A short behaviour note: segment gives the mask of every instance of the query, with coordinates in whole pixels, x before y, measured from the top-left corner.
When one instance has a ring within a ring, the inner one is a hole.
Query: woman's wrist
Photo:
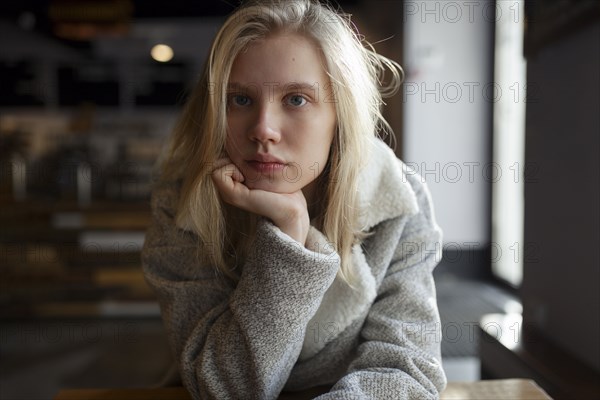
[[[296,213],[292,212],[292,215],[288,215],[279,221],[273,219],[273,222],[281,231],[300,243],[304,246],[307,238],[310,225],[310,222],[307,211],[303,213]]]

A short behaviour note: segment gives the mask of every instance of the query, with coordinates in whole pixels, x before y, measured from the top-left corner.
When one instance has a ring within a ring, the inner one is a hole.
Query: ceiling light
[[[167,45],[163,44],[157,44],[152,48],[151,53],[152,58],[157,61],[162,62],[166,62],[170,61],[173,57],[174,53],[171,47]]]

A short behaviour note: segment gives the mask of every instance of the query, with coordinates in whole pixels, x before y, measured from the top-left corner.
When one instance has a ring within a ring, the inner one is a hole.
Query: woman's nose
[[[258,109],[251,128],[249,130],[249,136],[252,141],[263,143],[271,142],[273,143],[277,143],[281,140],[280,125],[279,127],[280,119],[275,110],[272,109],[272,105],[268,104]]]

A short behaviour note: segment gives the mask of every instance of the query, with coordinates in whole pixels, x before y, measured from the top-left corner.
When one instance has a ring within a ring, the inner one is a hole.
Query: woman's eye
[[[249,97],[244,95],[232,95],[230,98],[231,103],[237,106],[247,106],[251,101]]]
[[[288,104],[289,104],[295,107],[300,107],[306,104],[306,100],[303,96],[299,95],[293,95],[288,97]]]

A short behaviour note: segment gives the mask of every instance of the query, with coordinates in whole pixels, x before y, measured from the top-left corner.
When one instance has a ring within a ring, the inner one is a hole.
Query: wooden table
[[[498,400],[503,399],[518,400],[522,399],[533,400],[542,400],[551,399],[534,381],[523,379],[506,379],[504,380],[486,380],[474,382],[450,382],[445,390],[441,395],[441,400],[462,400],[466,399],[489,400]]]
[[[544,391],[531,380],[519,379],[508,379],[504,380],[492,380],[472,382],[450,382],[441,396],[441,400],[503,400],[546,400],[551,399]],[[192,400],[184,388],[177,387],[175,388],[140,389],[75,389],[61,390],[53,400],[114,400],[118,399],[137,400]],[[310,397],[287,394],[280,397],[280,400],[296,400],[312,398],[312,394]]]

